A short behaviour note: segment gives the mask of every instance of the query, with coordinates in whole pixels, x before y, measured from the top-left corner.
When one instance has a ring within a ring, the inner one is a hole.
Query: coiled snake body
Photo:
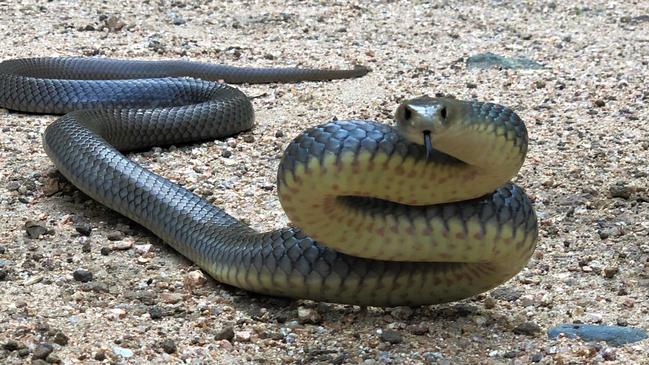
[[[444,99],[419,98],[403,102],[396,113],[400,131],[375,122],[353,120],[331,122],[307,130],[289,144],[279,166],[278,193],[287,215],[298,226],[260,234],[200,197],[128,160],[119,151],[230,136],[252,127],[254,116],[251,104],[242,91],[204,79],[256,83],[357,77],[366,70],[248,69],[179,61],[151,62],[72,58],[37,58],[0,62],[0,106],[8,109],[42,113],[68,113],[45,129],[44,148],[61,173],[82,191],[103,204],[140,223],[221,282],[260,293],[330,302],[385,306],[441,303],[468,297],[495,287],[520,271],[531,257],[537,238],[537,220],[530,202],[521,188],[508,181],[522,165],[527,149],[527,133],[523,122],[511,110],[495,104]]]

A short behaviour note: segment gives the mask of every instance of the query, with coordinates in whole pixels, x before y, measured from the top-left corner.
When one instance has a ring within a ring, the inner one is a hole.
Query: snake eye
[[[446,120],[447,118],[447,112],[446,107],[442,107],[440,110],[440,115],[443,120]]]

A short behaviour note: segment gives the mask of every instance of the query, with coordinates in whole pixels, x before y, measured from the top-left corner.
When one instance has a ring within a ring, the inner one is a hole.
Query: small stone
[[[5,246],[0,245],[0,254],[4,254],[6,253],[6,249]]]
[[[84,282],[82,283],[88,282],[93,280],[93,276],[92,272],[82,269],[78,269],[73,272],[73,278],[77,281]]]
[[[232,341],[235,335],[233,326],[226,326],[216,332],[214,339],[218,341],[219,340],[223,340]]]
[[[221,151],[221,156],[225,158],[228,158],[232,156],[232,152],[229,150],[225,149]]]
[[[515,301],[522,296],[523,292],[520,290],[504,286],[506,287],[500,287],[492,290],[490,294],[494,299],[508,301],[506,302],[511,302]]]
[[[52,234],[55,232],[47,228],[44,224],[37,222],[31,221],[27,221],[24,226],[26,232],[29,237],[33,239],[37,239],[44,235],[48,234]]]
[[[82,246],[81,248],[82,252],[87,253],[91,252],[91,247],[90,240],[85,240],[87,241],[84,241]]]
[[[162,318],[164,316],[164,312],[163,311],[160,307],[156,306],[153,306],[149,308],[149,314],[152,320],[153,319],[154,320]]]
[[[151,244],[143,244],[139,245],[135,245],[134,247],[134,250],[137,254],[142,255],[147,254],[150,250],[152,246]]]
[[[59,331],[54,334],[52,341],[57,344],[61,346],[65,346],[68,344],[69,340],[68,336],[63,333],[64,332]]]
[[[46,344],[41,344],[37,346],[34,350],[32,355],[32,359],[45,359],[53,350],[53,346],[49,344],[45,343]]]
[[[380,336],[381,340],[382,340],[391,344],[398,344],[402,342],[403,342],[403,338],[401,334],[396,331],[387,329],[389,330],[383,330]]]
[[[124,237],[124,233],[120,231],[116,230],[114,230],[107,233],[106,238],[111,241],[118,241],[123,239]]]
[[[7,351],[13,351],[17,350],[22,347],[21,344],[14,340],[10,340],[3,344],[3,349]]]
[[[234,341],[239,342],[250,342],[251,338],[251,333],[248,331],[236,331],[234,334]]]
[[[617,266],[606,266],[603,271],[606,278],[613,278],[619,271],[619,270]]]
[[[247,143],[254,143],[255,139],[253,135],[249,134],[247,134],[243,136],[243,141]]]
[[[183,297],[182,294],[178,293],[173,293],[165,292],[160,295],[160,298],[163,303],[170,304],[175,304],[181,301],[182,301]]]
[[[614,184],[609,186],[609,192],[611,197],[614,198],[621,198],[627,200],[631,197],[631,190],[627,185],[625,182],[618,182]]]
[[[466,85],[466,87],[470,89],[474,89],[477,88],[477,84],[471,82],[467,82]]]
[[[429,330],[428,326],[424,323],[420,323],[418,324],[414,324],[407,326],[407,330],[412,334],[420,336],[426,334]]]
[[[19,349],[17,353],[19,357],[23,358],[28,356],[30,353],[30,352],[29,348],[25,347]]]
[[[541,328],[536,323],[532,322],[525,322],[513,328],[513,332],[516,334],[522,334],[528,336],[534,336],[540,332],[541,332]]]
[[[106,358],[106,352],[103,350],[99,350],[95,353],[94,358],[95,360],[100,361],[104,361]]]
[[[125,358],[129,358],[133,356],[134,354],[132,350],[118,346],[113,346],[112,351],[117,355]]]
[[[537,363],[541,361],[543,359],[544,355],[540,353],[535,353],[537,354],[533,354],[530,359],[532,363]]]
[[[122,319],[126,317],[127,313],[124,309],[120,308],[114,308],[109,311],[109,314],[110,312],[109,318],[113,320],[117,320]]]
[[[598,99],[594,101],[594,105],[597,107],[603,107],[605,106],[605,102],[603,100],[599,99]]]
[[[90,236],[90,235],[92,231],[92,225],[91,225],[87,223],[80,223],[75,226],[76,231],[82,235],[85,236]]]
[[[275,133],[275,137],[280,138],[284,136],[284,132],[281,130],[277,130]]]
[[[614,349],[610,348],[604,348],[601,352],[602,358],[607,361],[612,361],[616,360],[616,352]]]
[[[45,358],[46,363],[53,364],[60,364],[62,361],[60,357],[54,353],[52,353],[48,355],[46,359]]]
[[[41,359],[32,359],[31,365],[46,365],[49,363],[45,360]]]
[[[195,288],[200,287],[206,284],[207,283],[207,279],[206,277],[201,270],[196,270],[189,272],[184,278],[184,283],[186,287],[191,288]]]
[[[103,246],[100,250],[101,255],[106,256],[107,256],[112,252],[111,248]]]
[[[412,308],[405,306],[400,306],[393,309],[392,309],[390,313],[393,318],[400,320],[406,320],[413,316],[413,312]]]
[[[162,341],[161,346],[163,350],[164,351],[169,354],[175,353],[177,349],[177,347],[174,341],[170,339],[165,339],[167,340]]]
[[[540,89],[544,88],[546,85],[545,81],[541,80],[536,80],[534,84],[535,88]]]
[[[323,320],[317,310],[312,308],[308,308],[300,306],[297,311],[298,315],[298,319],[300,323],[305,324],[317,324]]]

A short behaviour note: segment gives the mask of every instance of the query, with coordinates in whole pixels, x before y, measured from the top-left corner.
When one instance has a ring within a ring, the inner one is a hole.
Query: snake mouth
[[[430,130],[424,130],[423,133],[424,140],[424,144],[426,151],[426,159],[429,161],[433,153],[433,149],[430,134],[431,134]]]

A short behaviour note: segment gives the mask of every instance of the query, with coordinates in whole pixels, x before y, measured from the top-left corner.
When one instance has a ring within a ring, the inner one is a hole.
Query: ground
[[[576,364],[589,363],[648,364],[649,340],[619,347],[562,338],[549,340],[545,330],[559,324],[576,322],[626,325],[648,330],[649,202],[648,180],[649,121],[649,4],[645,1],[606,1],[556,2],[536,1],[406,2],[198,1],[0,1],[0,27],[4,41],[0,58],[75,55],[144,59],[180,58],[245,66],[280,66],[347,67],[354,64],[366,65],[373,71],[361,79],[330,82],[241,86],[252,99],[257,113],[255,129],[227,140],[154,150],[131,156],[139,163],[194,190],[261,231],[287,225],[274,188],[277,164],[285,145],[304,128],[333,119],[364,118],[389,123],[398,102],[407,97],[439,94],[497,102],[511,107],[526,121],[531,139],[528,157],[515,182],[525,188],[534,201],[540,224],[539,243],[533,258],[520,274],[494,291],[458,303],[414,308],[365,308],[263,297],[203,279],[197,267],[139,226],[85,197],[56,172],[41,146],[41,133],[56,116],[15,113],[0,109],[0,321],[0,362],[12,364],[41,360],[66,363],[305,363]],[[466,67],[467,57],[485,52],[532,59],[546,67],[532,70],[474,69]]]

